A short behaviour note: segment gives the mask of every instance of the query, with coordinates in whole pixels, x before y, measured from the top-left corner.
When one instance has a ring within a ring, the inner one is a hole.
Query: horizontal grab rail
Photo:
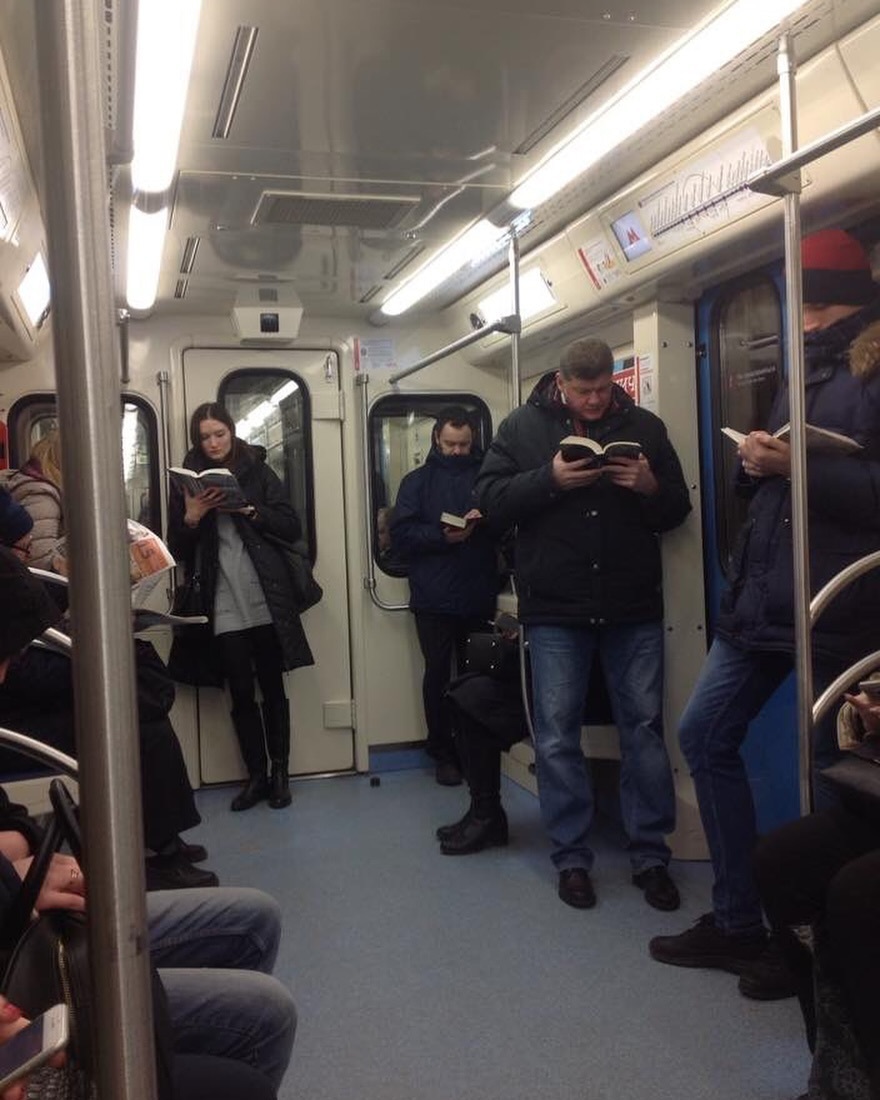
[[[519,315],[510,315],[501,318],[487,326],[482,327],[420,360],[411,366],[396,372],[389,377],[390,384],[394,384],[406,377],[438,361],[479,341],[496,332],[500,332],[510,335],[518,335],[521,331],[521,321]]]
[[[746,182],[746,186],[753,191],[778,196],[788,193],[791,189],[782,182],[784,178],[824,155],[831,152],[870,131],[880,126],[880,106],[809,144],[802,147],[790,155],[759,171]]]
[[[53,767],[74,780],[78,780],[78,762],[68,755],[29,736],[0,726],[0,744],[5,745],[39,762]]]
[[[850,564],[834,576],[812,599],[810,605],[810,622],[812,626],[828,605],[839,592],[855,579],[880,565],[880,551],[875,551]]]

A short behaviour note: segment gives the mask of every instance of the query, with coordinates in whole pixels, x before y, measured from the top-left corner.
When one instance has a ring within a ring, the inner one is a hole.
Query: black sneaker
[[[777,940],[771,936],[763,952],[753,963],[749,964],[741,970],[738,985],[739,992],[747,998],[764,1001],[787,999],[796,995],[794,979],[790,969],[779,947]]]
[[[678,909],[680,905],[680,895],[665,866],[655,865],[632,875],[632,883],[643,890],[646,902],[656,909],[664,911],[672,911]]]
[[[170,856],[152,856],[145,861],[146,871],[146,887],[147,891],[216,887],[220,884],[217,875],[209,870],[195,867],[178,854]]]
[[[727,934],[716,927],[714,914],[704,914],[690,929],[678,935],[654,937],[649,943],[649,953],[655,960],[676,966],[720,969],[739,975],[747,965],[754,962],[765,950],[767,939],[765,931],[742,934]]]
[[[596,896],[588,873],[585,868],[577,867],[563,870],[559,873],[558,886],[558,895],[563,902],[573,907],[581,909],[592,908],[596,903]]]

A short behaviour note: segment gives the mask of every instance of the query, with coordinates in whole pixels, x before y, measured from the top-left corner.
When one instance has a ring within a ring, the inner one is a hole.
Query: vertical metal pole
[[[513,231],[509,246],[509,268],[511,292],[511,311],[518,319],[520,314],[520,289],[519,282],[520,248],[517,234]],[[522,400],[520,368],[519,363],[519,350],[520,334],[518,330],[510,336],[511,362],[511,409],[519,406]]]
[[[53,300],[54,345],[65,482],[68,487],[67,532],[69,543],[77,738],[88,888],[88,927],[95,1014],[98,1094],[111,1100],[151,1100],[155,1095],[154,1050],[146,920],[137,720],[121,448],[121,413],[107,212],[107,191],[100,62],[100,5],[92,0],[38,0],[36,21],[46,179],[45,209]]]
[[[806,453],[802,285],[800,246],[801,240],[799,187],[787,191],[784,197],[784,218],[788,373],[791,431],[791,481],[794,597],[799,746],[799,789],[802,814],[809,812],[811,804],[811,758],[813,686],[809,611],[810,593],[809,545],[807,521],[807,474]],[[783,156],[790,156],[797,148],[795,65],[790,37],[787,33],[779,39],[778,65]]]

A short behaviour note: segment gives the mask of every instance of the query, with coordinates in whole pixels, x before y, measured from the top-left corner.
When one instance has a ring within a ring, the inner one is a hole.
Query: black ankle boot
[[[273,761],[272,764],[269,788],[269,806],[274,809],[283,808],[291,804],[292,798],[289,785],[287,761]]]
[[[499,806],[494,814],[487,818],[478,817],[475,813],[460,830],[441,842],[441,853],[448,855],[458,855],[471,854],[492,846],[506,846],[508,842],[508,822],[503,809]]]
[[[469,822],[473,815],[473,805],[471,804],[466,812],[460,819],[453,823],[439,826],[435,832],[436,838],[441,842],[449,839],[464,828]]]
[[[266,775],[251,775],[240,792],[231,803],[231,810],[235,812],[247,810],[251,808],[261,801],[266,799],[269,793],[269,787]]]

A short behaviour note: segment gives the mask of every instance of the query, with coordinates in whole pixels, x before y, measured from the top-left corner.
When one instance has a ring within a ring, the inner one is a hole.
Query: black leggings
[[[811,1049],[814,1045],[816,1021],[813,995],[811,954],[790,931],[791,926],[823,922],[831,957],[868,1070],[874,1095],[880,1097],[880,878],[880,827],[840,808],[810,815],[773,831],[759,842],[754,863],[763,905],[795,977]]]
[[[279,703],[285,699],[281,648],[274,625],[269,624],[240,631],[220,634],[216,636],[217,647],[222,663],[224,674],[229,686],[233,710],[243,710],[254,704],[255,698],[255,681],[259,683],[264,703],[268,705]]]

